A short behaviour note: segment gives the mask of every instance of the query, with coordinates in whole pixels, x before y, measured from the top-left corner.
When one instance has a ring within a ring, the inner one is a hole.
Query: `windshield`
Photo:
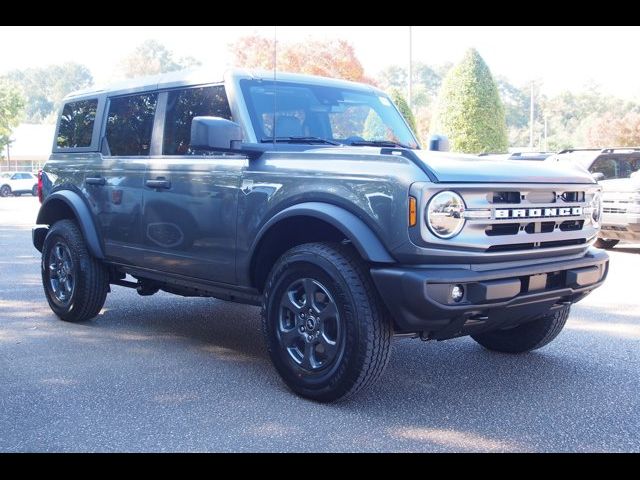
[[[316,139],[343,144],[365,145],[369,142],[387,142],[411,148],[418,148],[415,138],[396,109],[387,97],[378,93],[327,86],[245,79],[240,82],[258,142],[285,139],[301,138],[301,143]],[[274,108],[275,112],[275,132],[274,129]]]

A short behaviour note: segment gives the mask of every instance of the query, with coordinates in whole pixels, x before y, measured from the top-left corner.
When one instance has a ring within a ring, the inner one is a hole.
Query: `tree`
[[[135,49],[131,54],[124,58],[121,64],[121,68],[126,78],[130,78],[147,75],[151,75],[180,70],[202,64],[198,60],[190,56],[184,57],[174,58],[174,54],[162,44],[155,40],[146,40]]]
[[[61,65],[52,65],[44,67],[15,70],[8,73],[5,78],[15,84],[22,92],[25,102],[24,120],[31,123],[38,123],[55,120],[55,113],[59,107],[63,98],[72,91],[89,87],[93,82],[92,75],[86,66],[72,62],[68,62]]]
[[[403,96],[400,90],[396,88],[392,88],[389,92],[390,97],[414,133],[418,132],[417,131],[416,124],[416,120],[407,102]]]
[[[459,64],[452,68],[445,78],[438,99],[438,103],[434,132],[448,135],[452,151],[468,153],[497,152],[506,152],[508,144],[504,110],[496,84],[487,65],[475,49],[469,49]]]
[[[24,104],[24,100],[19,90],[16,86],[5,80],[0,80],[0,151],[2,151],[6,145],[10,143],[10,137],[12,130],[19,122]]]
[[[354,48],[345,40],[335,39],[337,40],[307,40],[299,43],[285,44],[277,43],[277,69],[283,71],[316,75],[373,83],[364,74],[364,69],[356,56]],[[234,59],[234,64],[239,67],[273,69],[274,51],[274,41],[260,36],[256,35],[241,38],[229,46]]]
[[[635,147],[640,145],[640,113],[630,112],[623,116],[619,116],[612,112],[608,112],[600,116],[594,115],[589,118],[586,123],[586,139],[585,146],[590,147],[601,148],[617,146],[626,147]]]

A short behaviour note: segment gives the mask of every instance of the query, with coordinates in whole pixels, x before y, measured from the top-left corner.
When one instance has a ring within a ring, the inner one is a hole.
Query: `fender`
[[[61,202],[71,209],[79,225],[89,251],[93,256],[99,259],[104,259],[104,254],[103,250],[92,214],[80,195],[70,190],[59,190],[47,196],[39,211],[36,223],[40,225],[49,225],[59,219],[56,213],[57,207]],[[35,241],[37,236],[34,229],[34,245],[38,248]]]
[[[320,219],[332,225],[344,234],[353,244],[362,257],[368,261],[379,263],[398,263],[391,256],[376,234],[357,216],[341,207],[323,202],[304,202],[287,208],[281,211],[268,220],[261,228],[252,246],[250,258],[252,257],[262,238],[271,227],[283,219],[298,216],[305,216]]]

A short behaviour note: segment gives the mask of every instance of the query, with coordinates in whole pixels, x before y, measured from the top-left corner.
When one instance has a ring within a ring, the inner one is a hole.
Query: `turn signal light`
[[[417,223],[417,201],[415,197],[410,196],[409,199],[409,226],[412,227],[416,225]]]

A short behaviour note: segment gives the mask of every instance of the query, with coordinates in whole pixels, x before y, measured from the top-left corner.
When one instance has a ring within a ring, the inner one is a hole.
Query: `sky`
[[[99,27],[1,27],[0,32],[0,45],[4,45],[0,63],[0,72],[72,61],[84,64],[91,70],[97,84],[106,83],[116,78],[119,61],[146,39],[155,39],[164,44],[178,56],[194,56],[206,66],[231,65],[228,45],[241,36],[255,34],[278,38],[281,42],[337,38],[345,39],[352,44],[368,75],[373,76],[390,64],[407,65],[409,60],[409,27],[334,27],[284,27]],[[494,75],[503,75],[516,85],[522,86],[533,80],[541,80],[544,94],[552,95],[564,90],[578,91],[594,81],[603,92],[627,98],[640,98],[640,64],[634,56],[640,37],[640,27],[421,27],[411,27],[413,46],[413,60],[433,64],[459,61],[467,48],[475,47],[485,59]]]

